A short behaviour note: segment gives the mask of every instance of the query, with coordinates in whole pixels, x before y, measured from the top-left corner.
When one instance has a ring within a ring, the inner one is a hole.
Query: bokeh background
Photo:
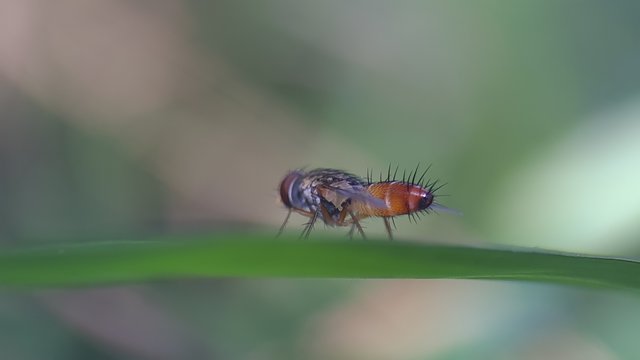
[[[640,4],[636,1],[435,1],[413,2],[361,1],[235,1],[1,0],[0,5],[0,237],[5,246],[144,237],[163,234],[205,233],[248,228],[275,234],[286,212],[277,200],[277,183],[288,170],[304,166],[341,168],[364,176],[368,168],[384,172],[389,164],[405,169],[432,164],[431,176],[447,182],[442,203],[462,211],[465,216],[431,215],[416,224],[399,218],[396,236],[404,240],[495,246],[521,246],[627,257],[640,257]],[[170,281],[118,287],[30,292],[4,289],[0,293],[0,359],[632,359],[640,357],[640,299],[634,294],[537,284],[476,281],[243,280],[223,279]],[[382,240],[385,231],[380,221],[367,220],[367,233]],[[289,230],[298,233],[305,219],[293,216]],[[317,229],[340,237],[348,229]]]

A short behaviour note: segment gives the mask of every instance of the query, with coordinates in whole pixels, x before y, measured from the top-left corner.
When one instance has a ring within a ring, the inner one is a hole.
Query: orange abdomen
[[[420,186],[398,181],[399,182],[387,182],[370,184],[367,189],[368,193],[375,197],[385,201],[387,208],[375,208],[370,206],[359,210],[363,215],[370,216],[383,216],[387,217],[407,214],[427,209],[433,201],[433,196],[430,191]]]

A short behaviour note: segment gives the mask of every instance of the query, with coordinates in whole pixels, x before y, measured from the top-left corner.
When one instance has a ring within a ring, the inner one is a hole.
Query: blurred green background
[[[416,224],[398,218],[398,239],[486,246],[509,245],[628,257],[640,257],[640,22],[638,1],[440,1],[418,2],[354,1],[64,1],[6,0],[0,3],[0,234],[4,246],[113,239],[253,228],[275,233],[286,213],[277,199],[277,184],[287,171],[302,166],[342,168],[364,176],[368,168],[385,171],[389,163],[411,170],[419,163],[433,165],[430,175],[448,183],[442,203],[465,212],[463,216],[431,215]],[[0,293],[0,358],[5,359],[571,359],[639,359],[640,299],[634,294],[517,283],[469,281],[247,280],[220,279],[175,281],[131,286],[29,292],[3,289]],[[381,221],[365,220],[368,234],[385,236]],[[288,231],[298,233],[305,219],[294,215]],[[316,231],[342,235],[347,229],[320,229]]]

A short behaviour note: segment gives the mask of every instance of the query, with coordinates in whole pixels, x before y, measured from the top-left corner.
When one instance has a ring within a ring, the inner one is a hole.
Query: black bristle
[[[392,178],[392,181],[395,181],[396,180],[396,176],[399,168],[399,165],[397,165]]]
[[[433,193],[437,192],[440,189],[447,185],[447,183],[443,183],[433,189],[432,192]]]
[[[437,178],[436,180],[432,182],[432,183],[428,185],[429,189],[429,192],[432,193],[434,192],[434,188],[439,181]]]
[[[412,181],[411,179],[411,184],[413,185],[417,184],[415,182],[415,177],[416,179],[418,168],[419,170],[420,163],[418,163],[416,168],[413,174]]]
[[[425,176],[429,170],[431,166],[431,164],[430,163],[422,174],[418,181],[418,183],[419,185],[424,187],[423,183],[422,182]]]

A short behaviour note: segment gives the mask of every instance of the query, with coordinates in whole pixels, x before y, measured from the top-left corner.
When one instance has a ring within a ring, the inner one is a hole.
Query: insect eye
[[[280,185],[280,195],[281,199],[285,206],[290,207],[294,205],[291,203],[298,199],[292,199],[293,193],[292,189],[297,182],[301,178],[301,174],[298,172],[291,172],[283,179]]]

